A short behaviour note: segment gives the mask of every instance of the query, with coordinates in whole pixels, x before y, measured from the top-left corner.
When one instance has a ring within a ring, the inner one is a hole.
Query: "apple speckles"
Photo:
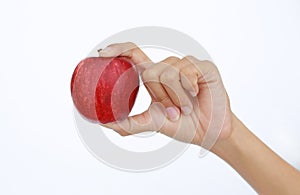
[[[128,60],[122,57],[109,58],[93,57],[91,58],[87,58],[79,63],[74,71],[71,82],[71,91],[74,104],[79,112],[87,119],[93,122],[99,122],[103,124],[118,120],[122,120],[126,118],[130,112],[134,104],[139,88],[139,80],[138,73]]]

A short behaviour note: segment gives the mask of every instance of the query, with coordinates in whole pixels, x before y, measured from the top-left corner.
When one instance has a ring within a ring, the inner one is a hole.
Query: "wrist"
[[[219,140],[217,142],[211,150],[211,152],[212,152],[224,160],[228,162],[230,159],[232,154],[236,154],[237,153],[240,146],[240,142],[242,141],[241,133],[242,135],[246,128],[240,120],[232,113],[231,132],[229,136],[227,138]]]

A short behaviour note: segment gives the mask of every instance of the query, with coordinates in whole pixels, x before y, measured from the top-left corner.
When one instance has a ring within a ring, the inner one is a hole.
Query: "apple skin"
[[[121,121],[127,118],[134,104],[139,88],[139,78],[137,70],[127,58],[123,57],[114,57],[110,58],[100,57],[90,57],[81,61],[74,70],[71,81],[71,93],[74,104],[77,109],[82,116],[91,122],[103,124],[116,121]]]

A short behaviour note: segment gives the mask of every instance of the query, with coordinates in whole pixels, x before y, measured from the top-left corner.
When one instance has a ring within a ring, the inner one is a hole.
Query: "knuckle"
[[[199,62],[202,63],[204,66],[212,68],[217,69],[216,65],[212,62],[208,60],[204,60]]]
[[[138,47],[137,46],[135,43],[131,42],[126,42],[124,43],[133,48],[134,48]]]
[[[194,63],[199,60],[193,56],[189,55],[188,55],[183,58],[181,59],[184,61],[189,61],[190,63]]]
[[[180,76],[183,78],[187,78],[187,79],[193,76],[194,74],[194,73],[191,68],[192,67],[188,66],[184,68],[183,68],[180,73]]]
[[[158,77],[157,73],[153,69],[149,68],[147,69],[143,72],[141,76],[142,76],[143,81],[145,81],[156,80]]]
[[[212,62],[208,60],[204,60],[200,62],[202,63],[206,66],[216,67],[216,65]]]
[[[207,76],[206,77],[214,80],[217,81],[219,80],[220,82],[220,76],[219,71],[216,65],[212,62],[208,60],[203,60],[205,61],[200,61],[199,64],[199,69],[203,71],[202,74],[203,76]]]
[[[168,82],[166,83],[173,82],[176,78],[177,74],[176,72],[169,69],[166,70],[162,73],[160,77],[160,81],[165,82],[163,83]]]
[[[179,61],[180,59],[180,58],[173,56],[171,56],[167,58],[166,57],[165,61]]]
[[[113,47],[117,45],[119,45],[119,43],[113,43],[106,46],[107,47]]]

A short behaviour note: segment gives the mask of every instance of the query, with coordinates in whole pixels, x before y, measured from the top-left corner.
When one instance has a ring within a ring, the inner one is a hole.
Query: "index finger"
[[[108,46],[102,50],[99,51],[99,56],[102,57],[109,57],[122,56],[130,58],[133,63],[145,69],[149,67],[152,62],[148,56],[135,44],[131,42],[127,42],[123,43],[120,43],[112,44]]]

